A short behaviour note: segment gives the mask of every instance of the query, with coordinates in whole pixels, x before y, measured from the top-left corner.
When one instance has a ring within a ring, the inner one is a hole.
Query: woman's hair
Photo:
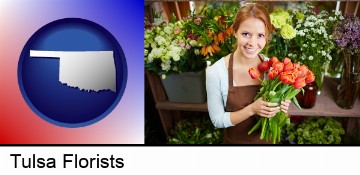
[[[262,5],[256,4],[248,4],[242,7],[241,7],[237,13],[235,20],[233,24],[233,31],[236,33],[239,28],[241,23],[247,19],[251,17],[252,17],[262,20],[265,25],[265,29],[266,43],[270,42],[269,41],[270,34],[274,29],[273,25],[271,23],[269,15],[267,11]]]

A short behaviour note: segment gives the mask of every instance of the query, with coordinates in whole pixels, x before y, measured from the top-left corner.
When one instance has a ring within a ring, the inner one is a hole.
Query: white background
[[[113,174],[130,175],[138,174],[173,175],[232,174],[273,175],[327,175],[332,174],[336,175],[359,174],[359,170],[360,147],[297,147],[263,147],[231,147],[221,146],[217,147],[209,146],[175,146],[153,147],[147,146],[87,147],[7,147],[2,146],[0,149],[0,168],[1,174],[42,174],[47,175],[71,173],[68,175],[77,173],[81,174],[90,173],[95,175],[99,173],[103,175]],[[63,169],[63,154],[77,154],[80,156],[88,158],[97,157],[96,154],[100,154],[99,157],[108,158],[112,155],[115,157],[124,159],[124,167],[117,169],[89,168],[83,169],[67,168]],[[28,169],[20,168],[14,169],[14,158],[9,154],[22,154],[23,157],[32,157],[32,153],[39,157],[48,158],[52,157],[56,159],[56,169],[36,168]]]

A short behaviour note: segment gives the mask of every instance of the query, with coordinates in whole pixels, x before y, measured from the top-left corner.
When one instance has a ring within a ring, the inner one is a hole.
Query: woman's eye
[[[264,34],[260,34],[259,33],[258,38],[262,38],[266,36]]]
[[[245,32],[241,34],[245,37],[250,37],[252,36],[248,33]]]

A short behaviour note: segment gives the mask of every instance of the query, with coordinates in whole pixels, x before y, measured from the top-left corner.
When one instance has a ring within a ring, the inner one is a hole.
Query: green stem
[[[261,123],[262,123],[263,117],[261,117],[251,130],[248,132],[248,136],[249,135],[257,129],[259,128]]]

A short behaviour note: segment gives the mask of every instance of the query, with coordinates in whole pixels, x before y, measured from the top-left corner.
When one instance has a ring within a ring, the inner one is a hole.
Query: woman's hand
[[[279,112],[280,108],[277,103],[274,103],[263,101],[261,97],[260,98],[251,104],[252,111],[256,114],[260,116],[270,118],[274,116],[275,116],[276,113]],[[284,108],[287,111],[289,105],[288,103],[284,103]],[[281,104],[283,104],[282,102]],[[287,104],[287,108],[286,106]]]
[[[280,105],[281,110],[285,113],[288,113],[288,109],[291,102],[291,100],[284,100],[286,101],[281,101],[281,107]]]

